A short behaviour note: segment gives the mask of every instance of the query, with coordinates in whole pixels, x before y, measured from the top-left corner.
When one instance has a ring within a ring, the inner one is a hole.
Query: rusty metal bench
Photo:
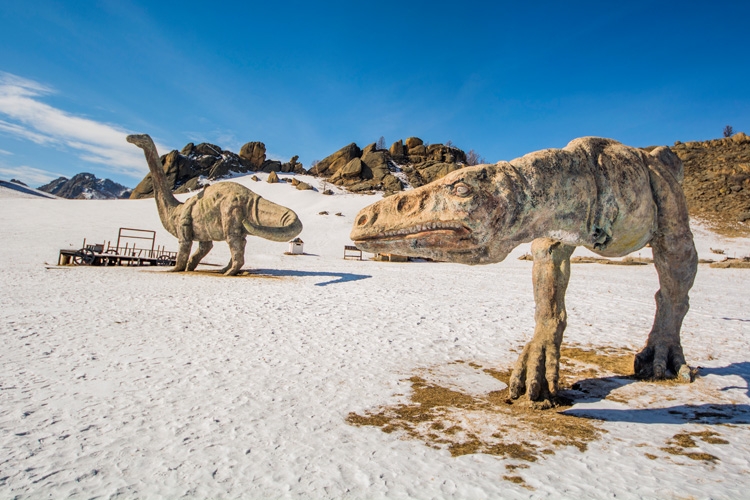
[[[345,245],[344,250],[344,259],[351,258],[355,258],[362,261],[362,251],[355,246],[351,245]]]

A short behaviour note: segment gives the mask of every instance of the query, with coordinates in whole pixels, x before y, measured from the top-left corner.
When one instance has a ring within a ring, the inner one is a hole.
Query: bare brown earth
[[[726,236],[735,237],[750,235],[750,137],[740,132],[731,137],[700,142],[675,143],[671,148],[683,161],[685,172],[683,186],[691,216],[706,221],[711,229]]]
[[[540,410],[525,402],[510,399],[507,388],[481,396],[473,396],[426,381],[423,377],[417,375],[410,377],[411,393],[403,402],[348,415],[347,422],[357,426],[375,426],[399,439],[414,439],[436,449],[446,449],[453,457],[478,453],[493,455],[505,460],[508,473],[503,479],[530,489],[521,473],[535,463],[565,447],[573,447],[584,453],[591,442],[601,439],[607,432],[599,420],[570,415],[563,412],[570,408],[564,401],[552,409]],[[561,348],[561,394],[585,393],[589,397],[600,397],[627,404],[631,400],[643,396],[644,387],[621,386],[611,380],[632,378],[634,352],[628,349],[608,346],[571,346]],[[716,446],[730,443],[714,430],[682,431],[661,443],[643,443],[634,445],[650,449],[643,455],[652,460],[664,460],[680,465],[679,457],[710,464],[720,462],[719,458],[700,449],[700,442]],[[451,363],[463,363],[508,384],[512,369],[500,370],[483,367],[477,363],[458,360]],[[671,381],[648,382],[648,391],[666,392],[655,396],[656,400],[669,399],[666,395],[677,382]],[[685,421],[699,418],[697,413]]]
[[[523,462],[535,462],[545,455],[555,454],[555,449],[572,446],[583,452],[589,443],[607,432],[598,425],[596,420],[567,415],[561,412],[570,407],[563,404],[546,411],[540,411],[528,404],[511,400],[507,389],[490,393],[483,397],[476,397],[430,383],[416,375],[409,379],[412,391],[408,402],[375,409],[364,414],[350,413],[346,420],[352,425],[375,425],[387,433],[402,433],[438,449],[446,449],[454,456],[478,453],[494,455]],[[571,388],[577,380],[595,377],[632,374],[633,353],[628,350],[606,347],[595,349],[568,347],[561,351],[561,387]],[[512,370],[498,371],[472,362],[467,364],[507,384]],[[516,482],[516,476],[508,476],[507,480]],[[519,464],[508,469],[522,468]],[[466,363],[462,359],[452,363]]]

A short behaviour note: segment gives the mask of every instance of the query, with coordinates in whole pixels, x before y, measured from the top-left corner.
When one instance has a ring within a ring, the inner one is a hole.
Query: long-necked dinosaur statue
[[[564,299],[570,272],[570,257],[576,246],[583,246],[605,257],[623,256],[650,244],[661,287],[655,296],[657,308],[654,323],[644,348],[635,357],[634,370],[638,377],[659,379],[676,376],[689,382],[690,378],[680,341],[681,324],[689,306],[688,293],[693,284],[697,266],[697,255],[689,225],[688,211],[681,185],[683,169],[680,159],[667,147],[658,147],[649,153],[608,139],[590,137],[573,140],[565,148],[537,151],[508,162],[464,168],[425,186],[384,199],[359,211],[350,238],[364,251],[422,257],[468,264],[486,264],[502,261],[517,244],[532,242],[536,332],[517,360],[510,381],[510,396],[515,399],[526,393],[531,401],[555,399],[558,387],[560,347],[567,319]]]
[[[227,275],[237,275],[244,263],[244,254],[247,234],[275,241],[287,241],[297,236],[302,231],[302,223],[292,210],[266,200],[242,185],[231,182],[223,182],[210,185],[184,203],[179,202],[172,193],[156,148],[149,134],[128,135],[127,141],[143,149],[152,177],[156,203],[161,222],[166,230],[178,239],[179,247],[174,271],[192,271],[212,248],[214,241],[227,241],[231,254],[231,262],[221,271]],[[192,241],[199,241],[199,246],[195,253],[189,257]]]

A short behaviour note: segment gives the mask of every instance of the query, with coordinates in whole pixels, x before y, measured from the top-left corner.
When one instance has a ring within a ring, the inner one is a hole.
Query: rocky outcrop
[[[203,143],[196,145],[189,143],[180,151],[174,150],[160,158],[169,184],[175,193],[189,192],[200,188],[204,180],[213,180],[228,176],[235,173],[260,172],[283,172],[306,173],[302,164],[298,162],[298,156],[292,157],[289,162],[284,163],[266,158],[266,148],[263,142],[247,142],[240,150],[239,155],[209,143]],[[136,187],[130,196],[131,199],[153,197],[153,183],[150,172]]]
[[[239,156],[247,162],[252,169],[257,170],[261,169],[262,166],[266,159],[266,151],[265,144],[261,142],[249,142],[242,146]]]
[[[320,161],[310,169],[309,173],[316,176],[329,177],[333,175],[339,170],[355,158],[359,158],[363,153],[355,143],[351,143],[338,151]]]
[[[310,174],[324,177],[333,184],[342,186],[353,192],[368,192],[382,189],[387,195],[400,191],[407,185],[417,187],[426,184],[466,165],[466,155],[462,150],[449,145],[437,144],[427,146],[420,138],[412,137],[395,142],[389,149],[378,149],[375,142],[361,149],[354,142],[319,162],[310,170]]]
[[[79,173],[70,179],[63,177],[54,180],[49,183],[38,188],[40,190],[63,198],[74,199],[112,199],[129,198],[132,189],[108,179],[99,179],[91,173]]]

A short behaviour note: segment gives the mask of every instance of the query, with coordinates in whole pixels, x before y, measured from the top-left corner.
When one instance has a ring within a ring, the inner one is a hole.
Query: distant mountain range
[[[129,198],[132,191],[132,189],[115,182],[108,179],[99,179],[91,173],[80,173],[71,178],[60,177],[45,185],[38,187],[39,190],[64,198],[71,199],[114,199]]]

